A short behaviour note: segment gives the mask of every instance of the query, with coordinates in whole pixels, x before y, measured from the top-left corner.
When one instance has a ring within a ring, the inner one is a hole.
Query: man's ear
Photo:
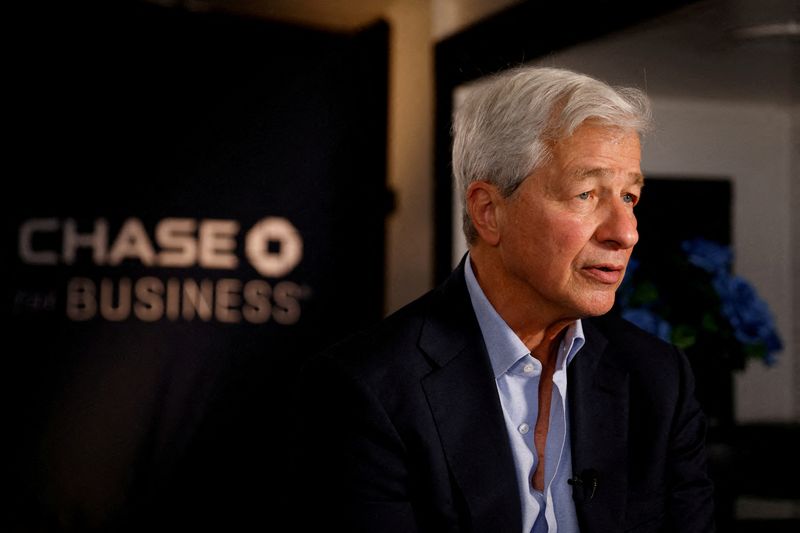
[[[494,246],[500,242],[500,235],[498,221],[498,204],[501,199],[501,195],[495,186],[485,181],[475,181],[470,184],[466,192],[466,205],[472,222],[480,238],[488,244]]]

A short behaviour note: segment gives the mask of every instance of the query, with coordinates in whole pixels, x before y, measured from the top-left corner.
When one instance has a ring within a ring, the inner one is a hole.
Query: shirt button
[[[525,364],[523,368],[523,372],[526,374],[532,374],[534,371],[534,365],[529,363],[527,364]]]
[[[522,424],[518,426],[518,431],[523,435],[528,433],[530,429],[529,425],[525,423]]]

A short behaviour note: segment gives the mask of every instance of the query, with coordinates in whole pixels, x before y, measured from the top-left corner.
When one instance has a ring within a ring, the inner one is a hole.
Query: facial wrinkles
[[[624,201],[624,193],[640,194],[638,181],[640,177],[638,136],[629,132],[625,134],[589,125],[575,136],[555,143],[550,162],[527,177],[513,194],[500,200],[499,219],[502,234],[498,259],[509,276],[503,280],[496,303],[513,323],[521,323],[520,332],[530,329],[532,315],[542,322],[600,314],[613,302],[613,286],[599,283],[586,273],[585,268],[600,265],[622,266],[627,263],[631,247],[614,245],[612,241],[616,236],[614,224],[624,222],[617,217],[633,216],[632,206]],[[592,195],[585,203],[577,197],[585,191]]]
[[[629,175],[640,176],[640,143],[637,135],[632,135],[629,131],[617,128],[601,127],[588,124],[587,127],[591,128],[597,134],[590,139],[584,138],[578,149],[573,145],[577,144],[574,138],[568,138],[557,142],[553,151],[559,161],[558,165],[566,175],[574,175],[582,172],[596,170],[613,175]]]
[[[579,144],[578,150],[571,150],[570,142],[562,142],[561,149],[556,152],[560,157],[562,180],[573,180],[578,182],[573,191],[571,183],[566,185],[570,193],[584,187],[588,190],[593,190],[599,198],[577,217],[584,219],[595,217],[601,218],[609,216],[608,210],[631,209],[629,214],[635,229],[635,219],[631,207],[623,207],[612,203],[621,200],[622,194],[629,193],[639,196],[642,183],[640,168],[638,136],[627,134],[621,131],[606,128],[596,132],[600,134],[592,138],[590,143]],[[618,253],[613,254],[616,263],[626,263],[631,249],[627,249],[621,258]],[[605,254],[594,254],[597,260],[604,260],[610,258]],[[610,216],[624,216],[624,213],[617,212]],[[576,259],[580,261],[585,254],[581,253]]]

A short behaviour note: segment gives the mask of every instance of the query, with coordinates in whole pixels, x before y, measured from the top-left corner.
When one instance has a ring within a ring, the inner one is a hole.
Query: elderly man
[[[305,523],[332,530],[390,532],[520,532],[713,531],[712,488],[705,471],[704,418],[693,395],[693,380],[685,357],[675,348],[614,317],[608,315],[638,236],[634,208],[641,197],[640,136],[649,124],[649,103],[638,90],[613,88],[590,77],[563,70],[522,67],[498,74],[472,91],[454,117],[453,169],[463,196],[469,253],[444,284],[370,329],[314,358],[302,378],[296,447]]]

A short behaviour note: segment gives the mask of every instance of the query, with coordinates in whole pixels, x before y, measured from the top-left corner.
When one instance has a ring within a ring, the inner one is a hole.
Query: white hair
[[[472,243],[477,235],[465,205],[467,187],[474,181],[484,181],[494,184],[506,196],[510,196],[524,179],[549,160],[551,146],[555,141],[568,137],[587,120],[612,127],[635,130],[640,136],[650,128],[651,116],[649,100],[643,92],[634,88],[614,88],[594,78],[567,70],[552,68],[518,67],[495,74],[471,91],[454,113],[452,159],[453,171],[464,208],[463,229],[468,242]]]

